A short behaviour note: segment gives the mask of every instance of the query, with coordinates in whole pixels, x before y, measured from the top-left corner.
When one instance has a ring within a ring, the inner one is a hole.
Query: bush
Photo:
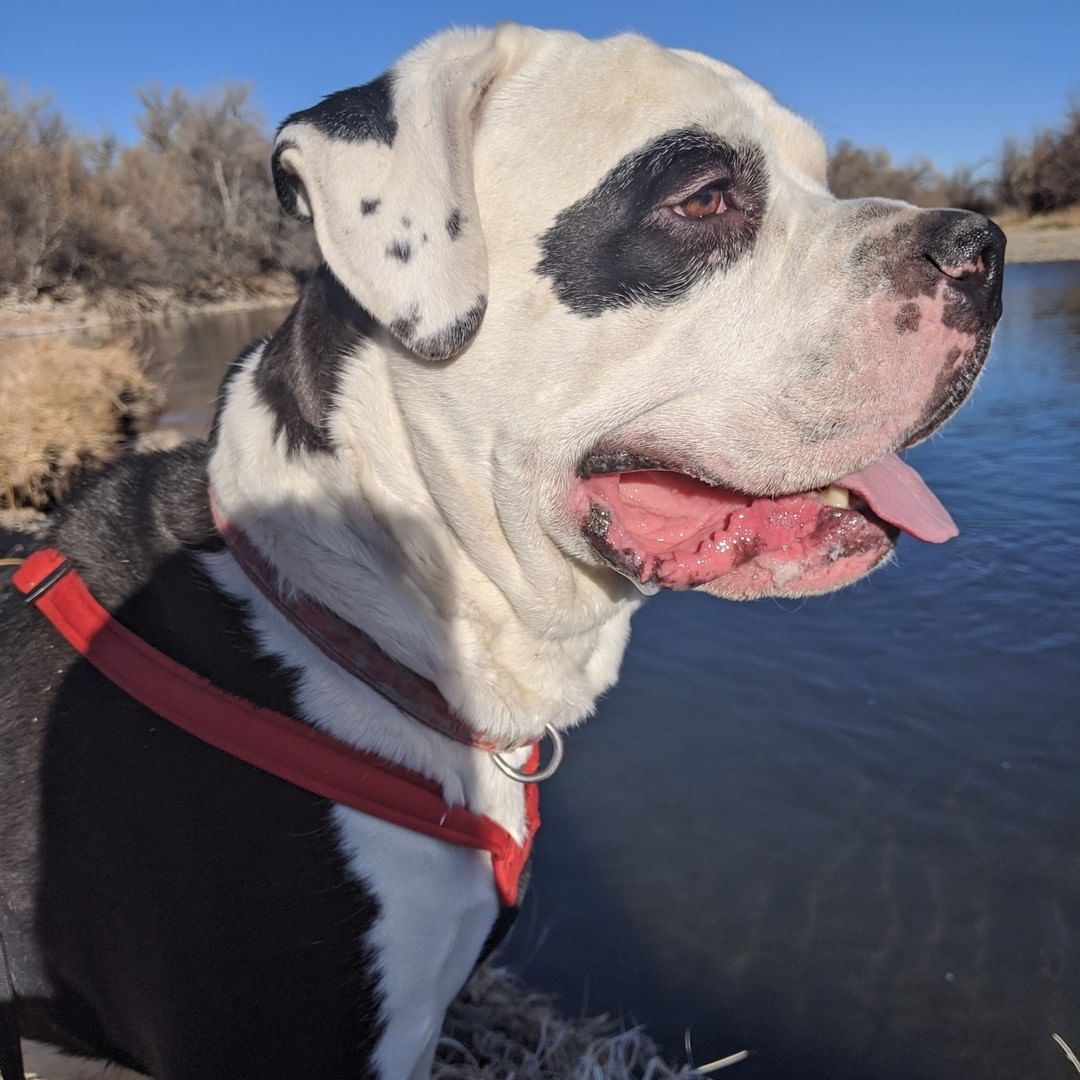
[[[1068,110],[1063,124],[1058,130],[1048,129],[1037,132],[1026,149],[1015,140],[1008,140],[1003,148],[996,195],[1003,206],[1033,214],[1042,214],[1080,204],[1080,103],[1074,102]]]
[[[874,196],[902,199],[923,207],[954,206],[987,213],[1009,209],[1034,216],[1080,205],[1080,103],[1072,103],[1060,128],[1038,131],[1026,145],[1013,138],[1005,140],[994,176],[982,179],[976,178],[976,169],[964,165],[949,175],[943,175],[927,159],[916,159],[904,165],[896,165],[884,149],[866,150],[842,140],[836,147],[829,163],[829,184],[835,194],[843,198]]]
[[[200,99],[175,88],[167,95],[154,86],[139,92],[141,141],[123,150],[109,137],[90,139],[72,134],[46,99],[16,101],[4,84],[0,83],[0,290],[33,297],[76,282],[92,290],[108,284],[115,287],[164,286],[195,295],[226,283],[274,270],[302,271],[317,261],[310,230],[280,214],[269,171],[270,145],[260,118],[250,109],[248,88],[234,85]]]
[[[988,180],[976,179],[974,168],[963,166],[949,176],[942,175],[928,159],[918,158],[904,165],[895,165],[887,151],[879,148],[867,151],[847,141],[840,141],[830,158],[828,175],[830,188],[838,197],[847,198],[874,196],[904,200],[923,207],[958,207],[986,213],[993,209],[993,182]]]
[[[113,458],[127,439],[152,428],[164,400],[160,388],[147,377],[140,359],[133,348],[118,344],[97,348],[37,339],[8,345],[0,359],[0,429],[5,433],[0,443],[0,513],[24,508],[45,509],[64,496],[74,478],[83,470],[99,467]]]

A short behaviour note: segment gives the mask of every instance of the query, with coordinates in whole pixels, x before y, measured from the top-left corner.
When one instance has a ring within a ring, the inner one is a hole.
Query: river
[[[694,595],[661,595],[638,615],[621,682],[588,725],[569,739],[567,761],[544,791],[544,819],[529,897],[505,956],[537,987],[558,991],[567,1010],[609,1011],[646,1025],[674,1056],[689,1041],[699,1062],[748,1048],[752,1057],[723,1074],[737,1080],[998,1080],[1067,1077],[1072,1071],[1050,1034],[1080,1045],[1080,263],[1008,267],[1003,321],[980,389],[943,434],[908,455],[960,523],[961,536],[943,548],[902,540],[896,563],[851,590],[818,600],[736,606]],[[223,366],[248,339],[271,330],[283,315],[278,310],[181,320],[141,331],[174,375],[166,424],[202,432]]]

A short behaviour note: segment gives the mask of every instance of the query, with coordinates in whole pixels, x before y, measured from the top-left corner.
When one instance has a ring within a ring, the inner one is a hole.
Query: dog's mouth
[[[701,479],[675,468],[622,452],[592,454],[583,461],[573,490],[574,511],[586,537],[606,562],[648,590],[697,588],[730,599],[804,595],[832,591],[861,577],[887,558],[900,531],[928,542],[941,544],[958,534],[950,515],[916,471],[893,454],[824,488],[774,497],[759,497]]]

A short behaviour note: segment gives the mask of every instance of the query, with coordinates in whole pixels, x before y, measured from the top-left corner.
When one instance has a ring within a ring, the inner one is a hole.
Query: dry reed
[[[147,377],[133,348],[116,345],[94,348],[50,340],[4,342],[0,358],[0,510],[46,509],[64,496],[78,472],[107,463],[119,452],[125,440],[150,428],[156,420],[164,401],[160,389]]]

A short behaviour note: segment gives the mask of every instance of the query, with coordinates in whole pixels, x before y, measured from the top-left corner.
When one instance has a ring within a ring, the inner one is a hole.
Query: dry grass
[[[63,497],[78,471],[104,464],[116,455],[126,438],[151,428],[164,403],[160,389],[148,379],[134,349],[116,345],[98,348],[73,346],[67,343],[40,340],[4,343],[0,363],[0,510],[23,508],[44,509]]]
[[[1068,229],[1080,227],[1080,205],[1045,214],[1031,215],[1016,211],[1010,211],[992,215],[997,222],[1007,231],[1011,229],[1026,230],[1040,232],[1045,230]]]
[[[1080,1061],[1074,1053],[1066,1041],[1059,1034],[1053,1033],[1052,1038],[1062,1050],[1069,1062],[1071,1063],[1078,1073],[1080,1073]]]
[[[480,968],[448,1012],[432,1080],[651,1080],[689,1080],[745,1058],[743,1053],[697,1070],[687,1066],[675,1066],[662,1060],[653,1041],[639,1028],[626,1030],[606,1016],[573,1020],[560,1016],[552,996],[527,990],[514,975],[504,970]]]

